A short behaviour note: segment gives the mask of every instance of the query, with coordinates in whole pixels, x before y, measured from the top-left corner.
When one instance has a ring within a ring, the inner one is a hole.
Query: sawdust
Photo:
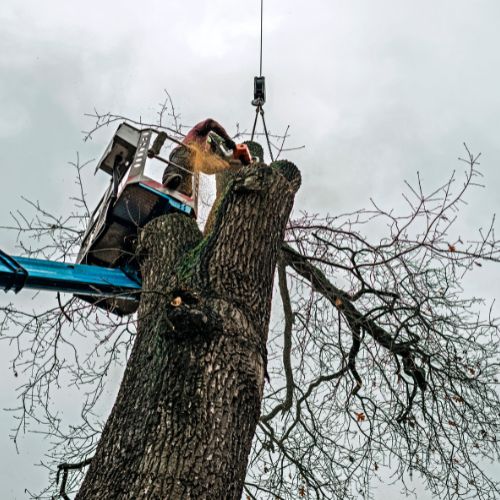
[[[190,158],[193,172],[202,173],[212,175],[223,171],[230,167],[229,163],[218,155],[210,151],[205,151],[197,144],[193,142],[190,145]]]

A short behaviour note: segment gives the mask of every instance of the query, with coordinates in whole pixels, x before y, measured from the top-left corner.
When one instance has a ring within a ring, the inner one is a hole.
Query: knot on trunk
[[[166,336],[174,336],[179,340],[186,339],[184,340],[192,339],[197,336],[202,336],[208,338],[219,332],[221,322],[221,318],[215,314],[211,305],[207,304],[206,300],[202,299],[199,293],[189,289],[180,288],[172,290],[169,295],[171,298],[167,302],[166,309],[166,313],[168,320],[168,328],[164,331]]]
[[[170,303],[167,307],[167,315],[172,327],[164,334],[175,337],[178,342],[184,340],[191,341],[196,337],[203,337],[206,342],[220,333],[221,318],[214,314],[212,307],[202,305],[204,304],[191,305],[184,303],[177,305]]]

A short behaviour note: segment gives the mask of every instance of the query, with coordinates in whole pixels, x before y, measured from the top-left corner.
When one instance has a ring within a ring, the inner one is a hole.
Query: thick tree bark
[[[275,264],[295,193],[300,185],[300,173],[290,162],[277,162],[272,165],[246,168],[232,175],[218,204],[212,231],[203,239],[194,221],[182,215],[170,215],[155,220],[145,228],[140,239],[140,248],[143,290],[139,312],[138,332],[118,396],[77,499],[240,499],[252,440],[259,417],[266,367],[266,346]]]

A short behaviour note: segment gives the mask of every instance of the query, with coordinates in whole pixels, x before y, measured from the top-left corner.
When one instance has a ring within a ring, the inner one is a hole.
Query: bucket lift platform
[[[193,174],[193,197],[187,196],[179,191],[168,189],[153,178],[151,172],[163,171],[168,161],[162,156],[161,147],[152,156],[150,146],[158,140],[159,132],[153,129],[139,130],[126,123],[122,123],[118,128],[104,155],[97,165],[96,172],[101,170],[111,176],[110,185],[92,215],[76,262],[111,267],[122,267],[130,264],[133,257],[138,230],[156,217],[173,212],[179,212],[196,218],[197,204],[197,190],[198,176]]]
[[[70,264],[23,257],[11,257],[0,250],[0,286],[6,291],[12,290],[16,293],[24,287],[73,293],[80,298],[119,315],[132,314],[137,308],[141,285],[139,267],[134,254],[139,229],[155,218],[168,213],[180,213],[196,218],[197,207],[198,179],[197,173],[193,175],[193,197],[165,187],[153,177],[154,171],[162,172],[168,163],[166,151],[162,151],[166,134],[151,128],[139,129],[122,122],[97,166],[96,171],[102,170],[111,176],[110,184],[92,215],[82,241],[76,264]]]

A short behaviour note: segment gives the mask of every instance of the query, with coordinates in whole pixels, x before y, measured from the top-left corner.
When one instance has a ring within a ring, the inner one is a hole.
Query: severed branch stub
[[[68,479],[68,474],[70,470],[79,470],[89,465],[92,461],[92,457],[78,463],[65,463],[58,465],[58,468],[56,478],[56,484],[59,484],[61,470],[63,475],[59,492],[59,496],[65,500],[70,500],[66,492],[67,481]]]

